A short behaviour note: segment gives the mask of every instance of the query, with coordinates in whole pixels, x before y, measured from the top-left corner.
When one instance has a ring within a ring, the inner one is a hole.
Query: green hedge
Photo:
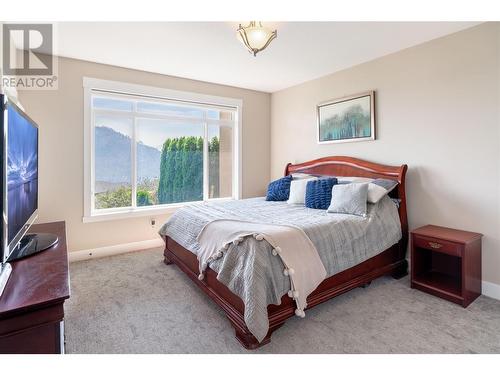
[[[203,138],[193,136],[168,139],[163,143],[160,166],[160,176],[157,196],[159,204],[194,201],[199,201],[203,199]],[[209,186],[213,196],[219,197],[219,141],[218,137],[213,137],[210,141],[208,146],[209,150]]]
[[[137,206],[143,206],[193,201],[199,201],[203,199],[203,137],[189,137],[171,138],[166,140],[162,147],[160,166],[160,175],[157,188],[151,187],[153,181],[143,181],[139,184],[137,194]],[[96,194],[96,200],[95,205],[97,209],[120,207],[126,207],[131,205],[131,187],[121,187],[114,190]],[[219,197],[219,137],[213,137],[208,144],[209,184],[209,197]]]

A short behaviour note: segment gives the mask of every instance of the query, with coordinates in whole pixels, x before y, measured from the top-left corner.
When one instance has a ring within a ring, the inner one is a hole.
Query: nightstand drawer
[[[416,247],[428,249],[437,252],[439,252],[454,256],[460,257],[462,254],[462,245],[451,242],[446,241],[439,239],[425,237],[418,235],[413,235],[414,246]]]

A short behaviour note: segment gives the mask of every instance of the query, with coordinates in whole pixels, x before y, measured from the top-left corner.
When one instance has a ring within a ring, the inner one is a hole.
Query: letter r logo
[[[15,75],[19,76],[38,75],[53,75],[53,33],[52,24],[3,24],[3,69],[5,75]]]

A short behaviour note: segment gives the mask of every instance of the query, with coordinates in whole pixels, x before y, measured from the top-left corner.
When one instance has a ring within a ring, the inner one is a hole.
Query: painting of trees
[[[319,107],[319,141],[330,141],[372,137],[371,100],[371,96],[364,96],[349,100],[325,105]]]

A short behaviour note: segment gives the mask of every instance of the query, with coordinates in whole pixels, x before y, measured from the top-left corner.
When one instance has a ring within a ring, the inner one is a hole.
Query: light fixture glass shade
[[[244,27],[240,24],[237,33],[237,37],[247,48],[254,56],[259,52],[266,48],[270,43],[274,39],[277,37],[277,31],[275,30],[273,31],[268,28],[264,27],[261,22],[256,23],[255,21],[251,21],[248,26]]]

